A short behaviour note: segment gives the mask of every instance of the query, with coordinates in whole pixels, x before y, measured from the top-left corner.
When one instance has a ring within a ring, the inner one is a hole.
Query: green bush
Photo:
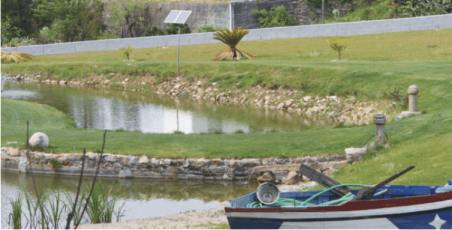
[[[209,25],[203,25],[205,26],[201,26],[198,30],[198,32],[215,32],[223,29],[225,28],[220,28]]]
[[[273,7],[269,10],[265,9],[261,9],[254,12],[253,14],[256,18],[261,28],[262,27],[268,27],[287,26],[294,25],[298,24],[297,21],[296,17],[290,14],[287,10],[285,6],[281,5]]]
[[[191,30],[188,25],[184,24],[169,24],[166,29],[166,33],[169,34],[177,34],[179,29],[181,34],[191,33]]]

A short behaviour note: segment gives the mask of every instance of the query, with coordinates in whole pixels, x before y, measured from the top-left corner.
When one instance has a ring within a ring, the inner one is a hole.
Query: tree
[[[280,6],[276,6],[271,8],[270,10],[264,9],[259,10],[254,12],[254,16],[256,17],[258,22],[261,27],[271,27],[297,25],[297,20],[295,16],[291,15],[287,10],[285,6],[281,5]]]
[[[248,34],[248,30],[240,28],[235,28],[231,30],[227,29],[221,30],[214,33],[214,39],[215,39],[220,41],[229,47],[229,51],[222,52],[218,54],[215,58],[215,60],[229,60],[227,59],[237,60],[243,58],[250,58],[253,56],[251,55],[238,49],[237,46],[238,44],[244,36]]]
[[[410,0],[404,1],[396,0],[395,2],[400,5],[397,10],[397,13],[402,16],[411,17],[426,15],[444,14],[452,12],[452,0]]]
[[[40,26],[39,34],[43,42],[51,42],[56,40],[63,41],[76,41],[81,40],[96,39],[104,30],[102,14],[103,10],[103,3],[99,0],[36,0],[33,9],[33,15],[37,24]],[[43,37],[46,35],[53,35],[55,36]]]

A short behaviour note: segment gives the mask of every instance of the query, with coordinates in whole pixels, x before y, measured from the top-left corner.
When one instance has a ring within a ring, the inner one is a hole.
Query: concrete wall
[[[191,29],[196,31],[199,28],[206,25],[213,26],[219,28],[229,28],[229,20],[230,16],[229,7],[229,3],[198,3],[176,2],[168,2],[166,3],[150,3],[150,7],[151,11],[150,14],[152,22],[158,22],[154,25],[161,28],[165,26],[163,22],[165,18],[171,10],[190,10],[193,12],[187,22],[187,24]]]
[[[334,36],[345,36],[393,32],[412,31],[441,29],[452,28],[452,14],[409,18],[366,21],[339,23],[295,26],[257,29],[252,29],[243,40],[265,40],[291,38]],[[124,47],[131,46],[137,48],[145,48],[177,45],[177,35],[165,35],[161,36],[100,40],[39,45],[35,45],[9,48],[2,48],[2,51],[15,51],[29,53],[35,55],[41,55],[71,53],[93,51],[101,51],[116,50]],[[205,44],[218,42],[212,38],[212,33],[181,34],[181,45]]]

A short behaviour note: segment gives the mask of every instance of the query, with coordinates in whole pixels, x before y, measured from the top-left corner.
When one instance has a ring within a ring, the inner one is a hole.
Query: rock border
[[[297,172],[301,163],[307,164],[320,171],[327,173],[336,169],[349,163],[344,155],[338,155],[310,156],[290,158],[260,158],[226,159],[186,158],[170,159],[172,158],[151,158],[147,156],[119,155],[105,153],[103,159],[103,163],[101,164],[99,176],[106,177],[133,178],[185,179],[206,180],[214,180],[235,181],[256,179],[263,172],[268,171],[272,171],[278,180],[283,180],[291,172]],[[26,150],[8,147],[1,147],[1,164],[2,170],[18,171],[24,173],[37,173],[46,174],[69,175],[76,176],[80,174],[82,159],[82,154],[78,153],[47,153],[34,151],[30,151],[31,162],[29,162],[26,156]],[[90,152],[86,154],[85,175],[94,175],[96,163],[99,156],[95,153]]]
[[[98,75],[87,78],[70,80],[58,80],[51,76],[45,76],[38,73],[35,74],[26,74],[10,75],[9,78],[19,82],[24,81],[35,82],[43,84],[56,85],[72,87],[113,88],[126,91],[137,92],[146,92],[150,90],[154,92],[158,95],[163,95],[175,98],[182,97],[190,98],[193,101],[200,101],[224,105],[228,104],[235,105],[248,105],[259,109],[263,109],[271,111],[276,111],[290,115],[303,116],[307,121],[312,122],[320,121],[324,123],[346,125],[366,125],[372,123],[373,115],[376,111],[392,111],[395,105],[383,100],[377,101],[359,101],[355,96],[342,97],[333,95],[331,96],[319,96],[307,95],[301,90],[288,89],[283,85],[276,85],[265,87],[258,85],[248,89],[237,89],[223,90],[219,89],[216,82],[211,83],[204,79],[188,79],[181,77],[173,77],[163,80],[151,75],[141,76],[123,76],[118,74],[112,73],[105,75]]]

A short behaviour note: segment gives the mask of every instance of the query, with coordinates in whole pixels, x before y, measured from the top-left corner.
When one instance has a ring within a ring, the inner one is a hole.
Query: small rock
[[[292,185],[296,184],[300,181],[300,177],[297,172],[293,171],[290,171],[284,179],[283,177],[282,184],[288,185]]]
[[[141,164],[147,164],[149,161],[148,157],[144,155],[141,157],[140,156],[138,163]]]
[[[367,153],[367,148],[365,147],[360,148],[350,147],[352,148],[347,148],[345,149],[345,153],[347,160],[347,161],[351,162],[359,160],[363,157],[361,156]]]
[[[133,177],[132,171],[128,168],[123,168],[125,169],[121,169],[118,174],[118,177],[121,178],[129,178]]]

